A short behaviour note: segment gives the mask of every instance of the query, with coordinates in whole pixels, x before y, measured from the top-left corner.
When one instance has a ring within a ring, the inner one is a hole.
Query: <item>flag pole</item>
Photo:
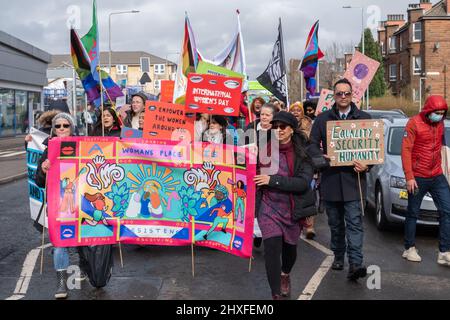
[[[281,43],[282,57],[284,68],[284,72],[285,72],[284,76],[284,80],[286,88],[286,108],[288,111],[289,107],[289,99],[288,86],[286,70],[286,63],[284,51],[284,43],[283,39],[282,28],[281,17],[279,17],[279,23],[280,35]]]

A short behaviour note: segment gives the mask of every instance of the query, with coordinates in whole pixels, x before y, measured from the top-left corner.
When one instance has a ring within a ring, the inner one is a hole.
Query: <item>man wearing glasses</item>
[[[329,167],[322,172],[321,193],[324,202],[331,234],[331,242],[330,246],[335,256],[332,266],[332,270],[343,270],[345,254],[347,254],[349,264],[348,279],[355,280],[366,276],[367,272],[363,264],[363,228],[361,203],[358,180],[358,172],[360,175],[364,201],[366,194],[366,173],[369,167],[354,160],[354,166]],[[371,119],[370,115],[360,110],[352,101],[352,84],[346,79],[341,79],[334,84],[334,95],[335,103],[331,109],[320,114],[316,119],[313,125],[310,138],[312,143],[323,149],[324,157],[328,159],[327,152],[327,137],[326,126],[327,121]]]
[[[401,153],[403,169],[405,174],[408,193],[408,210],[405,221],[405,250],[402,256],[409,261],[418,262],[422,261],[415,247],[416,224],[420,211],[420,207],[425,194],[429,192],[440,214],[439,249],[437,263],[441,265],[450,266],[450,187],[442,171],[441,151],[445,138],[444,120],[447,113],[448,107],[445,99],[440,96],[434,95],[427,98],[423,111],[409,120],[406,126]]]

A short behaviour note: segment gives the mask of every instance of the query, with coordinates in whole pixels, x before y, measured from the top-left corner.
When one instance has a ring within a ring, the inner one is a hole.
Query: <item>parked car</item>
[[[409,117],[400,109],[384,110],[376,110],[372,109],[370,110],[363,110],[366,112],[370,114],[373,119],[379,119],[384,118],[388,119],[392,118],[397,119],[405,119]]]
[[[406,189],[406,181],[402,167],[401,154],[401,147],[405,129],[408,119],[391,118],[389,119],[383,119],[385,126],[384,130],[385,146],[385,161],[383,165],[377,165],[372,168],[367,176],[367,202],[370,207],[374,208],[376,219],[376,225],[378,229],[382,230],[394,223],[401,223],[405,220],[405,216],[407,211],[408,193]],[[427,193],[421,205],[421,210],[417,223],[423,225],[439,225],[439,214],[429,193]],[[445,125],[446,129],[445,133],[447,146],[450,147],[450,121],[445,120]]]

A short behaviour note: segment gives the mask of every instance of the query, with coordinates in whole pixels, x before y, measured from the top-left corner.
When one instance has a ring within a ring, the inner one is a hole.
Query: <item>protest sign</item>
[[[213,64],[202,61],[199,61],[196,71],[197,74],[206,74],[220,76],[234,77],[241,78],[246,77],[242,74]]]
[[[335,102],[334,99],[334,91],[326,89],[322,89],[321,92],[319,100],[316,108],[316,112],[315,114],[316,116],[327,110],[331,109]]]
[[[135,129],[128,127],[123,126],[121,130],[121,138],[142,138],[143,136],[143,131],[141,130]]]
[[[177,246],[194,244],[214,248],[242,257],[251,257],[253,242],[254,207],[255,187],[253,180],[256,171],[255,164],[251,164],[249,151],[240,147],[221,145],[223,152],[235,155],[231,163],[224,163],[218,152],[211,152],[207,143],[185,144],[165,140],[121,139],[114,137],[68,137],[51,139],[49,147],[49,159],[52,165],[48,173],[48,207],[50,240],[57,247],[98,245],[118,243]],[[195,157],[193,150],[202,151],[205,155],[204,159]]]
[[[351,82],[352,86],[353,97],[352,100],[357,106],[361,106],[361,100],[365,92],[369,86],[373,78],[377,71],[380,64],[379,62],[368,57],[364,55],[358,51],[355,51],[350,64],[345,73],[344,72],[344,77]]]
[[[46,147],[43,143],[48,136],[47,134],[36,129],[31,126],[30,133],[32,139],[27,145],[27,158],[28,180],[28,184],[30,207],[31,219],[36,220],[45,197],[45,189],[37,186],[35,182],[35,176],[37,169],[38,162],[41,158],[42,154]],[[44,220],[45,214],[41,214],[40,218],[38,222],[42,225],[44,225]]]
[[[376,165],[384,163],[384,125],[383,121],[377,120],[349,120],[345,121],[327,121],[327,155],[331,158],[330,166],[346,166],[353,165],[353,161],[357,161],[366,165]]]
[[[239,109],[241,96],[242,78],[195,74],[190,73],[188,77],[188,82],[186,94],[186,107],[188,108],[187,112],[205,113],[217,115],[234,116],[239,116]]]
[[[161,89],[160,94],[159,101],[164,102],[172,102],[173,100],[174,89],[175,81],[169,80],[161,80]]]
[[[146,101],[144,122],[143,137],[144,138],[152,139],[183,140],[187,139],[189,141],[193,140],[194,134],[194,115],[188,117],[185,112],[186,108],[184,105],[152,101]]]

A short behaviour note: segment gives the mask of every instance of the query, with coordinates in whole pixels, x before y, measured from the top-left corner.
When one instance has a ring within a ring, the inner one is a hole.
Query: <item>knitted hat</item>
[[[75,123],[71,115],[67,113],[62,112],[55,115],[52,120],[52,130],[56,129],[55,128],[56,122],[58,119],[64,119],[68,121],[70,125],[71,132],[72,136],[75,132]]]

